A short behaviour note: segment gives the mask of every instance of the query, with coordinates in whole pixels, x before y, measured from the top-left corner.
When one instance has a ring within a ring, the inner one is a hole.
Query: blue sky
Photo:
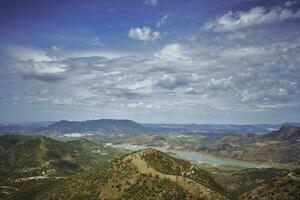
[[[139,0],[43,1],[26,1],[2,0],[0,6],[0,121],[35,121],[67,119],[72,120],[80,120],[100,118],[124,118],[142,122],[175,123],[241,123],[245,124],[262,123],[280,123],[290,121],[299,121],[300,115],[300,58],[300,2],[279,0],[235,0],[229,1],[213,0],[209,1],[193,0]]]

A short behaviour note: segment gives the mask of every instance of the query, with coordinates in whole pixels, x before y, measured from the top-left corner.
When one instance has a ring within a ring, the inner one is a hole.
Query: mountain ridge
[[[98,131],[104,133],[112,133],[129,134],[133,134],[149,132],[150,130],[135,122],[131,120],[108,119],[99,119],[97,120],[76,121],[72,121],[62,120],[51,124],[44,128],[41,128],[40,132],[55,133],[68,133],[79,132]]]
[[[300,138],[300,127],[289,123],[285,123],[278,129],[280,130],[270,132],[270,133],[263,135],[262,138],[267,139],[282,140],[280,141],[291,140],[299,140]]]

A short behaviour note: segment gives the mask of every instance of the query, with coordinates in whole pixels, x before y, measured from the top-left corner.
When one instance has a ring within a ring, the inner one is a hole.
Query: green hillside
[[[13,187],[20,188],[19,192],[13,192],[12,199],[44,199],[48,200],[65,199],[227,199],[223,194],[219,192],[220,188],[207,173],[195,166],[190,172],[195,171],[195,176],[188,177],[186,169],[188,163],[182,161],[171,157],[168,155],[153,149],[147,149],[142,151],[130,154],[122,158],[115,160],[109,164],[103,166],[99,166],[76,174],[64,179],[31,180],[24,184],[24,182],[16,183]],[[154,162],[151,161],[151,156],[159,155],[163,162],[167,162],[172,161],[173,165],[176,169],[182,169],[182,174],[170,171],[166,172],[160,171],[153,167]],[[201,171],[202,174],[198,173],[197,170]]]
[[[265,163],[269,165],[293,168],[298,168],[300,164],[300,129],[299,127],[287,124],[284,124],[278,131],[274,131],[264,135],[246,134],[237,135],[233,134],[229,135],[224,135],[216,137],[211,138],[207,138],[198,144],[197,151],[206,153],[214,155],[220,157],[234,159],[243,161],[254,162],[260,162]]]
[[[142,157],[147,163],[149,165],[161,173],[187,177],[201,184],[223,193],[224,191],[222,187],[217,183],[215,181],[212,177],[207,171],[196,166],[185,160],[175,158],[168,155],[159,151],[158,151],[151,149],[146,149],[147,153],[142,155]]]
[[[101,145],[96,144],[83,139],[64,142],[41,136],[31,136],[9,135],[0,137],[0,182],[10,182],[20,178],[24,178],[36,176],[63,176],[97,165],[107,162],[124,154],[118,150]]]
[[[260,199],[269,199],[280,200],[285,199],[292,200],[296,200],[300,199],[300,173],[296,171],[297,172],[292,172],[288,174],[277,177],[272,180],[262,183],[257,186],[249,191],[245,193],[240,196],[240,199],[247,199],[251,200]]]
[[[125,152],[93,143],[85,140],[74,140],[66,142],[59,141],[48,138],[35,136],[6,136],[1,138],[1,171],[2,179],[0,186],[0,199],[9,200],[21,200],[25,199],[34,200],[66,200],[125,199],[137,200],[142,199],[159,199],[163,200],[168,199],[178,200],[193,199],[208,199],[212,200],[219,199],[299,199],[300,179],[299,170],[277,169],[273,168],[259,169],[251,169],[223,167],[215,167],[210,165],[193,163],[173,157],[167,154],[151,148],[125,155]]]

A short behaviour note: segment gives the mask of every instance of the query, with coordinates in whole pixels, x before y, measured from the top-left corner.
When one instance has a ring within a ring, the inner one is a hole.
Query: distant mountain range
[[[153,130],[163,132],[170,132],[172,131],[177,132],[181,132],[193,134],[209,135],[212,134],[233,133],[242,133],[240,132],[247,133],[268,132],[278,130],[281,126],[281,124],[263,124],[249,125],[227,124],[141,124],[144,126]],[[292,125],[300,126],[300,123],[289,123]]]
[[[41,129],[41,132],[54,133],[68,133],[81,132],[96,131],[109,134],[110,133],[131,134],[145,133],[150,131],[150,130],[135,122],[130,120],[123,120],[105,119],[102,119],[98,120],[76,121],[69,121],[63,120],[52,124],[46,127]]]
[[[212,154],[221,157],[228,158],[250,162],[263,162],[271,164],[278,164],[294,166],[300,166],[300,127],[290,124],[285,123],[278,130],[274,131],[264,134],[260,135],[254,134],[227,134],[214,137],[209,137],[202,143],[198,145],[198,151],[203,153]]]
[[[97,132],[107,134],[115,133],[122,134],[130,134],[147,133],[151,130],[133,121],[129,120],[102,119],[97,120],[77,121],[71,121],[63,120],[49,124],[40,124],[39,126],[36,124],[32,125],[28,125],[10,124],[0,125],[0,135],[3,134],[66,134],[70,133],[91,132]]]
[[[100,120],[72,121],[63,120],[56,122],[34,122],[30,123],[8,124],[0,124],[0,135],[7,134],[67,134],[71,133],[94,132],[106,134],[110,134],[114,133],[121,134],[143,134],[153,132],[178,132],[188,134],[198,134],[210,136],[214,135],[232,133],[264,133],[277,130],[280,128],[281,124],[269,124],[247,125],[223,124],[140,124],[130,120],[102,119],[98,119]],[[299,122],[290,124],[300,126]]]

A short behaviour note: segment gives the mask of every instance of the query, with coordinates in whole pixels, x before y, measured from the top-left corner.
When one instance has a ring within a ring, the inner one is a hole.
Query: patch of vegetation
[[[199,183],[219,192],[224,194],[224,190],[214,179],[210,174],[209,172],[196,166],[185,160],[179,159],[169,156],[169,155],[156,150],[150,150],[150,151],[145,154],[144,154],[142,158],[153,168],[162,173],[167,174],[180,176],[187,177]]]
[[[259,185],[253,189],[240,196],[240,199],[276,199],[280,200],[283,199],[296,200],[300,199],[300,179],[298,179],[294,177],[289,174],[290,175],[287,175],[281,176],[269,181],[263,183]]]
[[[160,199],[164,200],[169,199],[179,200],[190,199],[200,199],[198,195],[189,191],[178,184],[175,180],[171,180],[167,177],[156,174],[142,172],[140,168],[133,162],[133,159],[137,159],[137,153],[132,153],[127,156],[115,160],[108,164],[91,168],[87,170],[80,172],[62,179],[57,180],[53,178],[42,180],[32,180],[13,184],[20,189],[11,195],[11,199],[18,200],[25,199],[40,199],[47,200],[68,199],[72,200],[89,199],[152,199]],[[209,198],[214,199],[216,193],[207,193]],[[188,163],[180,163],[185,165]]]
[[[125,194],[122,197],[122,199],[134,200],[137,199],[153,200],[156,199],[169,200],[178,199],[183,200],[187,198],[187,196],[186,191],[185,191],[175,183],[166,178],[164,179],[153,177],[138,176],[136,182],[129,187],[129,188],[125,190]]]
[[[45,137],[39,136],[6,135],[8,136],[0,136],[0,183],[6,183],[14,180],[18,178],[37,176],[65,176],[89,168],[93,166],[100,165],[123,155],[125,154],[122,151],[101,145],[96,144],[83,139],[64,142]]]

